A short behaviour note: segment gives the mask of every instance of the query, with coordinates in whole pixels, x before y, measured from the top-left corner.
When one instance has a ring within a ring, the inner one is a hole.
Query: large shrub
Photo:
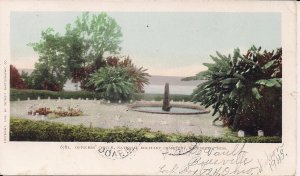
[[[133,64],[132,60],[128,57],[121,59],[117,57],[116,57],[111,56],[106,58],[106,65],[112,67],[120,67],[126,69],[134,84],[135,88],[138,93],[143,93],[144,91],[144,86],[145,84],[149,84],[149,79],[147,78],[151,76],[146,72],[148,70],[141,67],[137,67],[137,66]]]
[[[105,67],[101,68],[91,75],[88,85],[92,85],[96,88],[96,92],[100,93],[107,99],[115,101],[118,100],[126,100],[130,98],[131,98],[135,91],[134,83],[132,79],[129,75],[126,69],[118,67]]]
[[[10,120],[10,141],[46,141],[69,142],[77,141],[86,142],[227,142],[242,143],[246,142],[251,143],[281,143],[281,137],[248,137],[240,138],[231,136],[229,137],[216,137],[176,134],[167,134],[160,132],[153,132],[146,128],[136,129],[132,129],[125,127],[119,127],[111,129],[91,128],[85,127],[81,125],[77,126],[73,125],[66,125],[61,123],[57,123],[42,121],[34,121],[26,119],[12,118]]]
[[[208,81],[199,85],[197,89],[193,92],[193,101],[198,102],[207,107],[212,106],[214,109],[214,114],[218,113],[222,117],[226,124],[235,130],[241,129],[251,134],[257,133],[257,130],[263,130],[266,135],[281,135],[282,111],[282,84],[281,79],[282,75],[282,50],[281,48],[271,52],[261,52],[261,48],[251,47],[245,55],[241,55],[239,49],[234,50],[233,57],[223,55],[217,52],[217,57],[211,56],[214,62],[215,63],[203,64],[209,68],[204,74]]]
[[[122,59],[122,57],[113,56],[109,56],[104,60],[99,62],[98,64],[99,68],[102,67],[118,67],[126,69],[134,84],[135,89],[137,93],[143,93],[144,91],[144,86],[145,84],[149,84],[149,79],[147,78],[151,76],[146,72],[148,70],[141,67],[137,67],[137,66],[133,64],[132,60],[128,57],[124,59]],[[76,82],[80,82],[80,85],[81,89],[92,91],[96,89],[96,87],[92,84],[88,83],[91,76],[91,74],[95,73],[98,68],[94,65],[90,65],[76,69],[72,72],[73,81]]]
[[[149,84],[149,79],[147,78],[151,76],[146,72],[148,70],[141,67],[137,67],[137,66],[133,64],[132,60],[128,57],[123,60],[121,60],[118,64],[120,67],[125,68],[128,72],[128,73],[133,80],[135,88],[137,91],[138,92],[144,92],[144,86],[145,84]]]
[[[10,65],[10,87],[13,88],[20,89],[24,89],[26,88],[26,84],[25,83],[22,79],[21,76],[18,71],[17,68],[12,65]]]

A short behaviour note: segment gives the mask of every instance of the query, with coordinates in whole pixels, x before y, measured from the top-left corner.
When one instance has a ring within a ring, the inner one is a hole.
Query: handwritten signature
[[[174,151],[167,150],[163,151],[164,157],[177,157],[184,156],[188,158],[188,160],[181,160],[179,159],[175,161],[181,161],[171,165],[167,164],[163,164],[158,168],[158,172],[162,174],[177,175],[200,175],[215,176],[238,175],[258,175],[263,173],[266,169],[270,169],[270,171],[274,171],[282,162],[285,159],[286,155],[284,151],[284,144],[281,144],[274,149],[269,152],[265,152],[265,156],[258,158],[253,158],[246,149],[246,144],[236,144],[232,149],[228,149],[213,147],[203,147],[202,148],[200,144],[196,144],[191,147],[185,150],[172,150]]]

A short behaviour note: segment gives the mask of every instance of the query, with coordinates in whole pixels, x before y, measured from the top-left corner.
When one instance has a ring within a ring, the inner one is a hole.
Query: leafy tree
[[[94,73],[91,76],[89,80],[88,85],[92,85],[94,86],[96,91],[102,93],[105,98],[111,100],[115,101],[118,100],[126,100],[130,98],[136,90],[135,89],[133,81],[129,75],[127,70],[123,68],[117,67],[102,67]]]
[[[68,78],[69,73],[69,69],[65,59],[64,59],[66,55],[65,51],[64,38],[57,33],[54,33],[54,30],[52,28],[48,28],[48,29],[42,32],[41,42],[37,43],[33,43],[29,44],[39,55],[38,63],[35,64],[35,69],[31,75],[32,84],[33,88],[37,89],[56,90],[61,90]]]
[[[30,89],[34,89],[34,87],[31,75],[27,72],[23,71],[21,73],[21,77],[24,82],[25,82],[26,86],[26,88]]]
[[[25,89],[26,87],[26,85],[22,79],[17,69],[17,68],[12,65],[10,65],[10,87],[12,88],[21,89]]]
[[[31,81],[30,83],[31,87],[29,88],[40,90],[45,90],[58,91],[62,90],[63,87],[65,82],[66,82],[66,78],[64,77],[60,78],[56,73],[51,72],[50,68],[45,64],[42,64],[36,63],[35,67],[36,69],[31,73],[30,78],[29,80]],[[59,80],[62,79],[64,80]]]
[[[66,35],[70,35],[70,34],[78,36],[79,40],[82,42],[83,52],[81,53],[85,64],[95,64],[97,69],[101,67],[103,62],[102,62],[104,54],[118,54],[121,49],[120,45],[121,41],[122,34],[121,32],[121,28],[113,18],[108,16],[106,13],[101,13],[98,15],[95,14],[90,16],[88,12],[82,14],[82,16],[77,18],[77,19],[73,25],[69,24],[66,27]]]
[[[86,64],[84,56],[84,45],[83,40],[78,33],[69,31],[62,37],[61,44],[63,45],[63,49],[62,52],[64,53],[64,57],[62,58],[65,62],[66,66],[66,71],[68,71],[68,77],[73,79],[74,83],[78,81],[78,77],[76,77],[76,75],[81,68],[86,67]]]
[[[89,13],[83,13],[83,15],[76,20],[73,25],[69,24],[66,27],[66,31],[64,35],[61,35],[50,28],[42,32],[41,40],[38,42],[29,44],[39,55],[39,68],[48,67],[48,73],[57,81],[50,84],[57,85],[61,89],[63,84],[69,79],[72,78],[74,82],[82,82],[82,88],[90,89],[85,84],[88,80],[89,75],[102,66],[104,66],[103,55],[106,54],[115,54],[119,52],[121,48],[118,46],[121,42],[120,38],[122,37],[121,29],[113,18],[109,17],[106,13],[101,13],[98,15],[94,15],[90,16]],[[46,70],[37,70],[36,73],[45,73]],[[39,87],[38,84],[32,87]],[[53,79],[48,79],[47,82]]]
[[[235,130],[242,129],[254,135],[259,129],[263,129],[267,135],[281,134],[281,113],[282,97],[281,93],[282,61],[282,50],[281,48],[271,52],[264,51],[263,53],[260,52],[261,48],[252,47],[248,51],[246,55],[241,55],[239,49],[235,50],[232,58],[231,55],[226,56],[217,52],[217,57],[211,57],[215,63],[203,64],[209,68],[205,73],[206,78],[208,78],[208,81],[199,85],[197,89],[193,92],[193,101],[199,102],[207,107],[212,106],[214,110],[213,116],[217,113],[224,118],[226,124]]]
[[[24,71],[22,71],[20,77],[21,75],[21,78],[27,86],[27,88],[31,88],[30,82],[31,82],[29,73]]]

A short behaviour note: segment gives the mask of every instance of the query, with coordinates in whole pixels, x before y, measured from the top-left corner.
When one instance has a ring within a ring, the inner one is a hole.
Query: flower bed
[[[32,110],[28,111],[28,114],[31,115],[43,115],[51,117],[58,117],[75,116],[79,116],[83,115],[83,113],[80,109],[76,108],[70,108],[70,107],[66,110],[65,111],[62,107],[58,107],[58,109],[56,110],[50,110],[52,109],[45,107],[41,107],[43,108],[39,108],[36,110]]]

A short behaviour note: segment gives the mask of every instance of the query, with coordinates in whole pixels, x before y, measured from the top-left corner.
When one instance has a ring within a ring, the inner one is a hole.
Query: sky
[[[178,76],[191,76],[207,68],[202,63],[212,62],[209,55],[215,55],[216,51],[227,55],[232,53],[235,48],[240,48],[243,53],[253,45],[260,46],[264,49],[273,50],[281,46],[281,18],[280,13],[259,13],[199,12],[108,12],[108,15],[114,18],[121,28],[123,36],[121,45],[122,49],[120,54],[130,57],[136,65],[146,67],[151,75]],[[19,69],[34,69],[34,64],[38,59],[38,55],[27,44],[33,42],[38,42],[41,36],[41,32],[51,26],[57,32],[64,34],[66,24],[74,22],[77,16],[81,16],[81,12],[11,12],[11,63]]]

